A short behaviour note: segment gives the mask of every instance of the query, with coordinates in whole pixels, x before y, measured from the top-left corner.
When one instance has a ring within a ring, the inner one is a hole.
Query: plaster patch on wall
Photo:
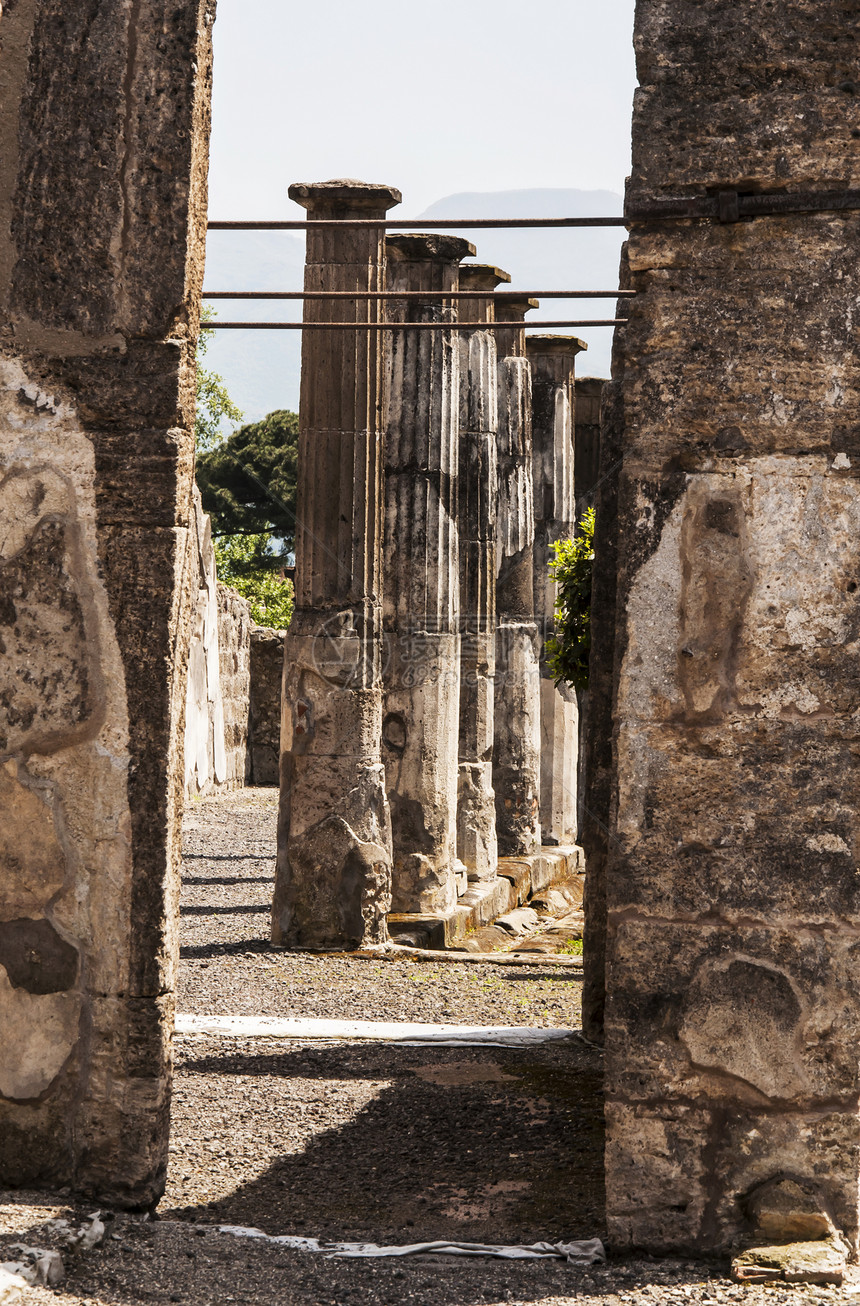
[[[16,762],[11,760],[0,768],[0,809],[6,814],[0,826],[0,881],[2,885],[2,901],[0,905],[0,919],[40,912],[63,887],[67,864],[55,824],[55,814],[46,796],[21,783]]]
[[[804,1010],[786,973],[741,955],[717,962],[705,961],[695,974],[686,995],[678,1035],[695,1065],[739,1077],[770,1097],[788,1098],[809,1090],[808,1078],[799,1064],[796,1045]]]
[[[6,677],[0,671],[0,733],[6,737],[5,748],[20,763],[27,754],[26,787],[51,793],[55,812],[60,813],[66,881],[75,891],[63,893],[56,847],[46,861],[39,850],[26,842],[34,832],[30,798],[3,810],[20,814],[7,824],[6,840],[22,862],[17,874],[0,878],[0,919],[43,907],[52,894],[52,919],[68,938],[78,940],[87,954],[87,980],[100,992],[120,992],[126,988],[128,959],[116,941],[125,937],[130,896],[131,846],[128,794],[128,723],[124,668],[99,566],[94,449],[73,408],[58,394],[47,394],[17,358],[0,357],[0,609],[0,635],[7,644]],[[22,897],[22,884],[29,882],[40,903]],[[12,785],[11,772],[0,773],[0,785]]]
[[[0,965],[0,1045],[5,1050],[0,1062],[0,1097],[21,1101],[36,1098],[49,1089],[75,1048],[78,1039],[82,1003],[80,994],[74,992],[35,995],[13,987],[4,967]]]

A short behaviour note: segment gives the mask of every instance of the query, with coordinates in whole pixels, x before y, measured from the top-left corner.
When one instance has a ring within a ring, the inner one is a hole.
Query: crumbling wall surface
[[[585,924],[583,937],[584,977],[582,1004],[584,1035],[593,1041],[603,1041],[606,982],[606,944],[607,922],[606,876],[613,791],[612,703],[613,697],[617,570],[619,442],[623,434],[623,409],[620,383],[604,383],[600,420],[599,473],[592,498],[595,511],[594,560],[591,594],[589,680],[582,726],[582,813],[579,833],[586,860],[584,902]]]
[[[245,781],[249,732],[249,715],[251,672],[251,633],[254,625],[248,601],[229,587],[219,583],[217,589],[219,620],[219,640],[220,690],[223,702],[224,778],[219,783],[226,789],[242,788]]]
[[[0,679],[0,1047],[0,1184],[64,1183],[117,1203],[145,1205],[159,1197],[166,1167],[183,713],[188,614],[179,581],[189,566],[194,386],[193,349],[203,250],[212,4],[207,0],[140,0],[124,7],[91,0],[15,0],[0,17]]]
[[[576,497],[575,514],[578,523],[587,509],[595,506],[600,474],[600,448],[601,406],[606,382],[603,378],[587,377],[577,377],[575,383],[575,433],[574,478]]]
[[[219,628],[223,620],[222,615],[210,518],[203,512],[200,494],[195,484],[193,488],[194,510],[191,521],[192,538],[188,553],[187,579],[184,584],[191,604],[191,625],[186,686],[184,740],[185,797],[195,797],[227,782],[224,705],[221,684]]]
[[[253,626],[250,633],[250,676],[246,781],[252,785],[277,785],[279,781],[279,760],[282,678],[283,674],[285,631]]]
[[[623,468],[620,479],[615,803],[608,866],[607,1179],[609,1235],[614,1247],[724,1249],[745,1226],[745,1199],[755,1186],[783,1172],[808,1181],[856,1247],[860,1135],[857,1046],[860,1021],[858,826],[860,485],[860,372],[853,321],[860,285],[857,257],[858,214],[821,212],[729,222],[695,221],[632,226],[628,252],[634,299],[617,373],[624,404]],[[746,191],[838,189],[860,185],[860,143],[851,91],[856,77],[856,7],[825,0],[742,7],[729,0],[638,0],[636,30],[639,77],[634,126],[633,201],[735,188]]]

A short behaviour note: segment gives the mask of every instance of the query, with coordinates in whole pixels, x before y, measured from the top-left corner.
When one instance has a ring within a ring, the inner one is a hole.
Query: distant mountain
[[[625,235],[623,228],[557,230],[478,230],[460,233],[477,245],[477,261],[495,263],[512,274],[512,288],[527,290],[616,288],[620,248]],[[224,376],[230,392],[250,422],[277,408],[298,409],[300,368],[300,332],[226,331],[217,333],[207,355],[207,364]],[[217,232],[209,233],[205,285],[210,290],[273,290],[302,289],[305,240],[288,232]],[[423,218],[609,216],[622,213],[623,198],[614,192],[561,189],[532,189],[528,190],[455,194],[439,200],[418,216]],[[301,320],[301,301],[213,301],[221,320]],[[614,300],[547,300],[528,320],[613,317]],[[568,329],[588,342],[589,352],[580,358],[580,375],[608,375],[612,334],[609,328]]]

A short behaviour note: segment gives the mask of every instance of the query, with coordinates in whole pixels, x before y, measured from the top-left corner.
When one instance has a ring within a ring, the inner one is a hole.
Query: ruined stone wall
[[[574,479],[576,502],[576,517],[577,523],[588,507],[593,507],[595,491],[599,479],[600,451],[600,420],[602,396],[606,382],[603,378],[577,377],[575,383],[575,434]]]
[[[853,321],[860,283],[856,252],[860,215],[823,213],[718,223],[710,220],[632,226],[628,253],[634,299],[616,374],[623,411],[615,710],[615,792],[608,865],[607,1148],[608,1223],[613,1247],[723,1249],[745,1226],[745,1199],[754,1186],[784,1172],[807,1180],[849,1238],[856,1243],[859,1141],[857,1040],[860,1011],[858,832],[858,570],[860,566],[860,372]],[[856,109],[857,6],[826,0],[743,6],[727,0],[638,0],[636,26],[638,69],[631,201],[711,191],[827,190],[859,185],[860,130]]]
[[[185,662],[189,613],[180,586],[189,564],[193,451],[194,343],[203,254],[212,0],[140,0],[126,7],[87,0],[11,0],[0,16],[0,509],[3,525],[0,558],[0,780],[4,813],[0,864],[0,1184],[64,1183],[118,1203],[147,1204],[159,1197],[166,1167],[173,984]]]
[[[225,746],[224,700],[222,695],[219,644],[220,606],[210,519],[203,511],[199,489],[193,487],[194,510],[191,523],[192,535],[187,578],[185,584],[192,610],[186,686],[184,741],[185,793],[188,798],[209,792],[213,786],[225,784],[227,777]]]
[[[283,672],[285,631],[254,627],[250,635],[250,676],[246,781],[252,785],[277,785],[279,781],[279,759],[282,681]]]
[[[254,623],[251,617],[249,603],[235,591],[219,582],[218,587],[220,691],[223,701],[225,772],[222,784],[225,789],[241,788],[245,782],[249,733],[249,718],[251,667],[251,634]]]

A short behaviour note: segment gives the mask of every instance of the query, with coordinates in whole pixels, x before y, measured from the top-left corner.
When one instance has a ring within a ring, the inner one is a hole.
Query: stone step
[[[387,919],[389,933],[393,942],[419,948],[469,950],[478,944],[474,936],[481,930],[485,943],[491,927],[500,944],[513,938],[510,933],[494,926],[495,921],[520,907],[532,906],[542,915],[559,915],[581,905],[584,882],[584,853],[579,846],[543,847],[535,854],[499,860],[496,878],[485,882],[471,882],[451,913],[437,916],[417,914],[391,913]]]

